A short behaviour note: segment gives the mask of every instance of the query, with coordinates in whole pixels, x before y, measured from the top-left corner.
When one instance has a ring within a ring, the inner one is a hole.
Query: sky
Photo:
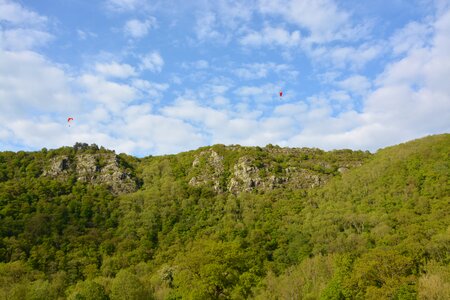
[[[0,151],[29,151],[73,145],[77,142],[93,143],[113,150],[139,156],[170,154],[214,144],[236,144],[250,146],[274,144],[286,147],[315,147],[323,149],[358,149],[371,151],[428,135],[450,132],[450,0],[200,0],[38,0],[0,0]]]

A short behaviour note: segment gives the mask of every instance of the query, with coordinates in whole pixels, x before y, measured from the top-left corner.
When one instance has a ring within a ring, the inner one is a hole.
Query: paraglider
[[[70,122],[72,122],[74,120],[73,117],[68,117],[67,122],[69,125],[70,128]]]
[[[280,98],[281,97],[283,96],[283,92],[281,90],[279,93]]]

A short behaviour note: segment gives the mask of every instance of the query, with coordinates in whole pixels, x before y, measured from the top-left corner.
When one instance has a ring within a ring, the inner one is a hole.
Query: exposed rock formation
[[[187,181],[189,185],[196,187],[209,187],[216,193],[224,193],[229,192],[235,194],[243,192],[261,191],[268,191],[280,188],[285,189],[306,189],[321,186],[334,176],[339,175],[353,168],[361,165],[362,161],[368,154],[346,150],[337,150],[333,152],[326,152],[320,149],[302,148],[284,148],[276,146],[258,147],[250,147],[217,145],[184,154],[178,166],[171,166],[172,162],[164,157],[147,160],[150,165],[152,160],[156,165],[164,160],[164,165],[157,168],[176,167],[176,177]],[[109,187],[112,192],[116,194],[128,193],[136,190],[138,179],[132,175],[132,171],[126,168],[120,157],[111,152],[99,151],[98,147],[87,146],[82,144],[73,155],[60,155],[52,158],[44,171],[43,176],[65,179],[72,177],[79,181],[95,184],[103,184]],[[148,181],[157,180],[163,173],[157,172],[143,179]]]
[[[233,170],[233,177],[229,181],[228,187],[228,191],[235,193],[240,192],[248,192],[260,186],[262,182],[261,178],[258,173],[259,169],[251,163],[254,161],[250,158],[246,156],[239,158],[238,162],[234,165]]]
[[[77,154],[72,160],[67,156],[57,156],[51,159],[49,166],[43,171],[43,176],[65,179],[74,174],[79,182],[88,182],[94,184],[106,184],[114,194],[130,193],[137,189],[137,185],[130,173],[120,166],[118,156],[112,153],[97,153],[95,154]]]
[[[267,191],[279,188],[292,189],[307,189],[322,186],[334,176],[338,176],[353,168],[361,166],[362,162],[370,156],[370,152],[354,151],[347,149],[331,151],[327,152],[316,148],[290,148],[271,145],[264,147],[245,147],[237,145],[214,145],[194,154],[191,168],[187,170],[188,181],[191,186],[203,187],[212,187],[217,193],[230,192],[236,194],[243,192],[262,191]]]
[[[243,192],[250,192],[256,190],[271,190],[282,187],[296,189],[312,188],[324,184],[332,175],[305,167],[300,167],[302,157],[306,160],[305,155],[310,154],[316,150],[306,149],[299,149],[289,152],[290,149],[276,148],[275,150],[271,149],[271,153],[277,152],[277,154],[286,155],[291,155],[295,154],[299,157],[298,162],[298,166],[281,167],[274,159],[268,159],[264,164],[253,156],[247,155],[240,156],[235,163],[228,166],[224,166],[223,157],[212,149],[204,150],[193,159],[191,177],[189,184],[193,186],[211,186],[216,193],[229,192],[236,194]],[[330,170],[334,168],[328,163],[323,162],[316,162],[313,165],[324,170]],[[227,146],[227,150],[236,151],[240,149],[230,149]]]
[[[51,159],[49,167],[43,172],[42,176],[47,176],[54,177],[64,175],[68,175],[71,166],[70,165],[69,158],[66,156],[59,156]]]
[[[207,184],[211,184],[215,192],[223,192],[223,189],[220,184],[220,180],[223,175],[224,169],[223,161],[223,157],[213,150],[211,149],[206,151],[202,151],[198,156],[196,156],[192,164],[195,176],[190,179],[189,184],[193,186],[198,186]]]

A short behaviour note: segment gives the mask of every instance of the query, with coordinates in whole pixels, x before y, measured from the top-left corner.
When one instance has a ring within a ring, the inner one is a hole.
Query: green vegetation
[[[217,145],[175,155],[139,159],[123,154],[117,156],[117,165],[137,183],[138,191],[119,193],[120,181],[111,188],[108,182],[80,180],[75,164],[82,154],[96,154],[95,169],[109,168],[112,152],[94,145],[78,144],[72,147],[36,152],[0,152],[0,299],[320,299],[450,299],[450,134],[428,137],[378,151],[373,155],[367,152],[344,150],[326,152],[318,149],[288,149],[270,145],[264,148]],[[52,173],[47,171],[61,157],[67,157],[68,165]]]

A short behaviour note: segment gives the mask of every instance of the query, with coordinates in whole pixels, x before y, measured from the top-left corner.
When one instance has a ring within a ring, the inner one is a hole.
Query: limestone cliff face
[[[278,169],[276,174],[273,174],[274,165],[270,163],[259,166],[256,166],[253,158],[246,156],[239,158],[238,162],[233,166],[233,176],[229,179],[228,190],[233,193],[246,192],[250,192],[254,190],[271,190],[282,187],[297,188],[310,188],[318,186],[327,181],[331,176],[307,169],[292,167]]]
[[[155,184],[165,176],[172,176],[170,180],[181,180],[193,187],[208,187],[218,194],[225,193],[260,192],[278,189],[306,189],[322,186],[334,176],[340,176],[351,169],[360,166],[371,154],[360,151],[340,150],[327,152],[319,149],[303,148],[284,148],[276,146],[258,147],[251,147],[217,145],[172,156],[151,157],[141,160],[128,157],[133,162],[133,166],[127,164],[121,156],[117,156],[113,152],[84,147],[65,155],[58,155],[49,160],[42,175],[58,179],[67,179],[71,177],[79,181],[91,184],[104,184],[115,194],[131,193],[138,189],[138,182],[143,182],[145,186]],[[140,171],[139,179],[133,175],[136,169]]]
[[[207,151],[203,151],[197,156],[196,156],[192,164],[192,168],[195,175],[190,178],[189,184],[193,186],[210,185],[213,187],[214,191],[219,193],[224,191],[220,184],[220,181],[222,177],[224,172],[223,157],[213,150],[211,149]]]
[[[233,166],[233,171],[232,176],[229,181],[227,186],[229,191],[234,193],[243,192],[248,192],[262,185],[262,180],[258,173],[259,169],[252,164],[252,158],[245,156],[239,158],[238,162]]]
[[[51,159],[49,164],[42,174],[42,176],[65,179],[71,175],[75,175],[78,181],[96,184],[106,184],[114,194],[118,194],[129,193],[137,190],[137,186],[136,181],[132,178],[132,174],[120,165],[119,157],[113,153],[101,153],[91,154],[77,153],[72,159],[65,155],[57,156]]]
[[[284,148],[278,147],[260,148],[257,155],[245,153],[245,147],[226,146],[225,155],[236,157],[232,159],[226,159],[212,148],[202,151],[194,156],[188,180],[191,186],[211,186],[216,193],[230,192],[236,194],[243,192],[266,191],[278,188],[299,189],[313,188],[325,184],[329,179],[350,169],[361,165],[361,160],[348,158],[353,156],[349,151],[344,158],[340,158],[339,154],[329,162],[326,157],[326,152],[318,149],[302,148]]]
[[[69,174],[71,168],[71,164],[69,160],[68,156],[58,156],[51,159],[50,164],[48,168],[44,170],[42,176],[49,176],[51,177],[64,176]]]

